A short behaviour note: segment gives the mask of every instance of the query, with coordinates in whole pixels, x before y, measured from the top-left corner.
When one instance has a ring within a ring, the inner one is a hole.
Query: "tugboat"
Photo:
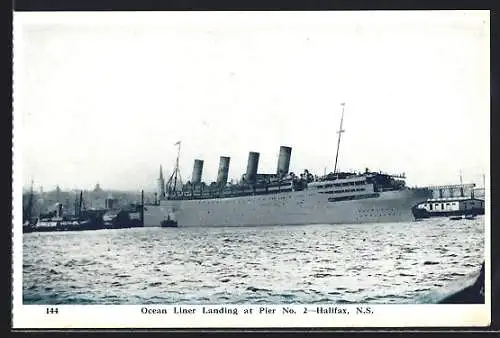
[[[163,220],[160,225],[162,226],[160,227],[178,227],[178,224],[176,220],[175,221],[174,217],[171,217],[171,214],[173,213],[169,213],[166,220]]]

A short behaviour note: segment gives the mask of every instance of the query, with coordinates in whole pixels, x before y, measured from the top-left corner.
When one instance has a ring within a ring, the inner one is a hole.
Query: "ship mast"
[[[342,108],[342,112],[341,117],[339,130],[337,131],[338,135],[337,149],[336,153],[334,169],[334,173],[338,172],[337,171],[337,166],[339,149],[341,137],[341,134],[346,131],[342,129],[343,127],[343,121],[345,105],[345,102],[341,103]]]
[[[78,209],[78,221],[80,221],[82,213],[83,196],[83,192],[81,189],[80,194]]]
[[[34,182],[35,181],[31,180],[31,184],[29,196],[27,210],[26,214],[28,222],[31,223],[32,212],[33,206],[34,193],[33,188]]]
[[[168,187],[168,191],[169,193],[177,191],[176,190],[177,185],[177,181],[178,179],[180,183],[182,186],[182,180],[179,167],[179,161],[180,153],[181,141],[177,141],[174,145],[178,146],[177,158],[176,159],[176,164],[173,172],[169,179],[168,184],[167,182]]]
[[[459,173],[460,177],[460,189],[461,197],[464,197],[464,192],[463,181],[462,177],[462,173],[461,169]]]
[[[174,171],[175,175],[174,182],[174,190],[177,186],[177,179],[179,168],[179,163],[180,151],[181,143],[179,140],[176,144],[178,145],[178,150],[177,154],[175,170]],[[180,172],[179,174],[179,180],[180,178]]]

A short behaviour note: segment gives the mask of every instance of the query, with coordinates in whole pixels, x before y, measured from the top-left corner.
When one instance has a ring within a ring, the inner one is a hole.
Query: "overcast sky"
[[[32,178],[47,191],[58,184],[63,188],[92,188],[98,181],[104,189],[153,190],[161,163],[167,176],[174,166],[176,154],[175,141],[182,140],[180,167],[184,181],[191,178],[194,158],[205,160],[203,179],[208,182],[215,180],[220,156],[231,156],[229,177],[237,179],[245,171],[249,151],[260,152],[259,173],[275,173],[280,144],[292,147],[290,170],[297,173],[307,169],[318,174],[333,170],[342,102],[346,102],[343,136],[339,154],[339,169],[362,170],[366,168],[407,174],[408,185],[424,185],[458,183],[460,169],[466,182],[473,181],[482,187],[482,174],[489,174],[489,13],[485,11],[428,12],[306,12],[90,13],[14,13],[14,95],[15,151],[21,151],[23,185],[28,185]]]

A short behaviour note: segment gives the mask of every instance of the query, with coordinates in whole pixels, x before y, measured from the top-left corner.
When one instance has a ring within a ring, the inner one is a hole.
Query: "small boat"
[[[168,219],[167,220],[163,220],[161,223],[161,227],[178,227],[177,221]]]
[[[468,220],[472,220],[476,219],[476,215],[472,214],[468,215],[465,215],[453,216],[448,219],[453,220],[461,220],[463,219]]]
[[[167,217],[167,219],[162,221],[160,225],[162,226],[160,227],[178,227],[178,224],[174,216],[171,212]],[[172,217],[171,218],[171,213],[172,215]]]

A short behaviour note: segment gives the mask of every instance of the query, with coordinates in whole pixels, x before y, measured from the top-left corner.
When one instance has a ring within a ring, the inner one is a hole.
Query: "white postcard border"
[[[15,113],[22,110],[23,97],[15,90],[22,78],[21,73],[23,69],[15,65],[16,61],[22,59],[22,25],[37,23],[77,23],[100,24],[136,22],[161,23],[167,14],[160,12],[150,12],[92,13],[88,12],[68,13],[13,13],[13,61],[14,65],[13,78],[13,205],[13,266],[12,291],[13,311],[12,316],[13,328],[198,328],[330,327],[480,327],[490,325],[491,317],[490,230],[491,208],[489,158],[485,178],[485,248],[484,246],[486,272],[485,295],[486,303],[479,305],[429,305],[325,304],[232,305],[228,304],[224,305],[24,305],[22,299],[23,234],[22,229],[22,147],[22,113]],[[177,12],[168,14],[174,20],[216,20],[223,18],[235,20],[248,19],[251,13],[213,12],[209,14]],[[327,13],[310,13],[292,12],[270,13],[261,14],[261,20],[269,22],[277,15],[292,20],[299,18],[312,20],[325,19]],[[203,307],[213,309],[237,309],[239,315],[229,314],[202,314]],[[331,308],[334,313],[304,313],[304,306],[311,310],[318,307]],[[194,314],[174,314],[174,307],[196,310]],[[144,309],[166,309],[167,314],[143,314]],[[486,15],[484,20],[489,20],[489,11],[467,11],[468,15]],[[373,313],[356,314],[358,308],[370,308]],[[335,312],[335,308],[348,310],[348,315]],[[284,313],[284,307],[291,309],[297,313]],[[244,309],[253,309],[251,314],[244,314]],[[466,11],[455,11],[449,15],[455,15]],[[485,136],[489,148],[489,133]],[[265,312],[274,309],[274,313]],[[406,13],[410,18],[413,13]],[[261,308],[267,309],[260,313]]]

